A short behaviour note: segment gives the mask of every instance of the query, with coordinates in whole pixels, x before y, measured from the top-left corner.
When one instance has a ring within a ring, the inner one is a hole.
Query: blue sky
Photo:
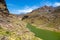
[[[45,5],[50,6],[55,6],[53,7],[60,6],[60,0],[6,0],[6,2],[8,9],[10,12],[10,13],[15,14],[25,13],[30,12],[35,9],[36,9]]]

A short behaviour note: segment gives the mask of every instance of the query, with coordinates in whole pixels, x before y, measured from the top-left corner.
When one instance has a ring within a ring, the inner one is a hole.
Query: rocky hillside
[[[28,23],[38,26],[40,28],[50,30],[56,31],[60,31],[60,20],[59,22],[60,18],[60,7],[53,7],[49,6],[51,7],[47,6],[43,6],[43,7],[37,9],[32,11],[32,12],[29,13],[24,16],[23,16],[22,20]]]
[[[20,20],[20,18],[15,15],[9,14],[9,12],[6,5],[5,0],[0,0],[0,40],[35,40],[33,39],[38,40],[42,40],[40,38],[36,37],[35,37],[34,33],[33,33],[30,31],[28,30],[30,29],[26,28],[26,23],[24,23],[24,22]]]

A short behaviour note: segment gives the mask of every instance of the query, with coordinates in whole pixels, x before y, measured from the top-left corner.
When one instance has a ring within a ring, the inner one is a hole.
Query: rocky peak
[[[37,9],[41,12],[50,12],[54,11],[54,8],[51,6],[44,6],[40,8]]]
[[[7,14],[5,15],[9,14],[9,12],[7,8],[7,6],[5,0],[0,0],[0,15]]]

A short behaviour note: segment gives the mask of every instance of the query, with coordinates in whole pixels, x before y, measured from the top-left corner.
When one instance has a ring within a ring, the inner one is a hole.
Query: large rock
[[[6,5],[5,0],[0,0],[0,16],[2,14],[6,14],[6,16],[9,12]]]

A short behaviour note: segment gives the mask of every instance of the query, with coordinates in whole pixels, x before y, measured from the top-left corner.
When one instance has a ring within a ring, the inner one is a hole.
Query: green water
[[[60,33],[52,31],[40,29],[36,28],[36,27],[29,24],[27,24],[27,28],[32,32],[36,34],[34,35],[44,40],[60,40]]]

